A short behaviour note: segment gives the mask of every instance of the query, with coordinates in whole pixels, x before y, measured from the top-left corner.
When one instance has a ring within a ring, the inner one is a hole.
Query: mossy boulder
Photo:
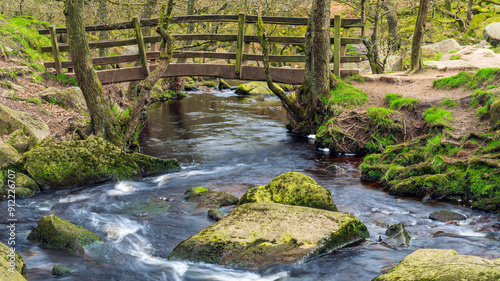
[[[218,221],[227,216],[228,215],[219,209],[210,209],[207,214],[209,218],[215,221]]]
[[[239,203],[239,199],[235,196],[229,193],[221,191],[216,191],[202,187],[192,187],[185,192],[184,197],[189,202],[199,202],[198,207],[205,208],[217,208],[223,206],[237,205]]]
[[[37,184],[32,179],[27,176],[23,174],[18,172],[19,173],[15,173],[15,177],[13,179],[15,187],[15,196],[19,198],[28,198],[32,197],[35,193],[40,191],[40,190]],[[6,188],[2,190],[2,194],[6,196],[10,195],[9,194],[9,190],[10,189]],[[5,171],[5,175],[7,175],[7,171]]]
[[[165,160],[135,153],[127,154],[119,148],[103,139],[95,136],[91,136],[85,140],[56,142],[52,139],[48,139],[32,150],[23,155],[24,168],[40,187],[44,189],[63,189],[91,184],[109,180],[126,180],[137,179],[145,175],[162,172],[176,171],[180,170],[180,166],[176,159]]]
[[[389,244],[393,245],[397,247],[410,247],[411,233],[405,229],[404,225],[400,223],[389,226],[385,233],[388,237],[385,241]]]
[[[225,80],[221,79],[220,78],[218,86],[219,90],[231,89],[231,87]]]
[[[51,272],[52,275],[63,276],[68,276],[72,275],[78,271],[78,270],[66,267],[66,266],[58,264],[54,266]]]
[[[9,135],[7,142],[8,143],[13,147],[20,153],[23,153],[29,149],[29,148],[34,144],[30,143],[30,138],[24,134],[24,133],[20,128]]]
[[[81,113],[87,113],[88,111],[87,105],[83,93],[79,87],[70,87],[65,89],[61,89],[50,87],[38,95],[43,99],[48,102],[52,103],[57,104],[64,108],[69,108],[77,111]]]
[[[399,265],[387,273],[374,278],[373,281],[391,281],[430,280],[440,281],[455,280],[485,281],[496,280],[500,280],[500,259],[489,260],[474,256],[459,255],[456,251],[449,249],[419,249],[402,260]]]
[[[13,147],[9,144],[5,142],[0,137],[0,169],[4,169],[13,166],[17,165],[21,157],[15,148]]]
[[[331,194],[329,191],[318,184],[310,177],[298,172],[287,172],[273,179],[268,185],[260,186],[252,188],[243,195],[240,201],[240,204],[251,203],[272,202],[290,205],[309,207],[334,211],[338,211],[334,203],[333,203]]]
[[[438,210],[440,211],[435,211],[430,214],[429,217],[430,219],[437,220],[441,222],[446,222],[454,220],[466,220],[466,217],[463,215],[452,211],[444,210]]]
[[[494,124],[498,124],[500,121],[500,99],[496,99],[489,107],[488,110],[490,114],[491,118],[491,122]]]
[[[93,233],[81,226],[72,224],[71,222],[61,219],[54,215],[50,215],[41,218],[38,222],[38,225],[32,230],[27,239],[34,243],[42,243],[46,248],[63,250],[75,253],[84,253],[84,247],[98,241],[102,241],[102,239]]]
[[[492,23],[485,27],[483,31],[483,35],[485,40],[495,47],[500,44],[500,22],[495,22],[497,23]]]
[[[39,142],[49,136],[50,131],[46,123],[37,117],[31,114],[24,112],[14,110],[0,103],[0,135],[13,133],[20,128],[26,135],[28,135],[33,142],[35,144]]]
[[[208,189],[204,187],[190,187],[184,194],[184,198],[189,198],[194,195],[199,193],[208,191]]]
[[[6,280],[13,281],[26,280],[26,266],[23,261],[23,258],[16,252],[11,251],[10,247],[0,242],[0,280]],[[15,267],[13,268],[12,264],[15,264]]]
[[[200,262],[234,265],[252,268],[260,268],[276,264],[286,264],[309,259],[319,255],[327,253],[345,246],[368,238],[369,234],[365,225],[352,215],[312,208],[271,203],[249,203],[237,207],[226,217],[176,246],[170,255],[168,259],[185,259]]]
[[[255,81],[239,85],[236,90],[235,93],[243,95],[273,95],[273,93],[268,87],[266,82],[256,81]],[[274,86],[280,89],[282,88],[279,85],[275,83]]]

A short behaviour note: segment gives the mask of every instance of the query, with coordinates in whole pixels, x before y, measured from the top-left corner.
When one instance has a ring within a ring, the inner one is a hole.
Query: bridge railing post
[[[237,43],[236,52],[235,72],[235,76],[236,80],[241,78],[242,69],[243,55],[244,39],[245,33],[244,35],[245,27],[245,19],[246,15],[242,13],[239,14],[238,23]]]
[[[134,28],[135,28],[136,39],[138,47],[143,73],[146,77],[150,75],[149,63],[147,57],[146,48],[143,37],[142,33],[140,20],[138,16],[134,16],[136,17],[133,17]]]
[[[340,31],[341,27],[341,20],[340,15],[335,15],[334,20],[334,51],[333,55],[334,69],[334,75],[339,76],[340,76],[340,63],[341,43],[341,35]]]
[[[62,71],[62,64],[60,55],[59,46],[57,41],[57,37],[54,24],[53,26],[52,24],[50,27],[49,25],[50,38],[51,36],[52,53],[54,58],[56,73],[61,75]]]

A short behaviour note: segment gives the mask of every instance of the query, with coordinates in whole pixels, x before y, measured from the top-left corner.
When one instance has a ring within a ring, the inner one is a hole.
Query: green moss
[[[201,187],[192,187],[188,189],[187,189],[185,193],[184,192],[184,197],[188,198],[196,194],[203,192],[207,192],[208,190],[207,188]]]
[[[484,68],[480,69],[474,73],[465,72],[461,72],[457,75],[445,78],[439,79],[433,81],[433,86],[437,88],[444,89],[449,89],[456,88],[464,86],[469,89],[474,89],[484,87],[484,88],[490,85],[496,85],[500,84],[500,69],[496,68]]]
[[[438,107],[433,107],[429,109],[428,109],[423,113],[425,121],[429,124],[432,125],[448,125],[450,120],[454,120],[454,117],[453,117],[451,112],[440,108]]]
[[[455,53],[459,51],[460,50],[454,49],[453,49],[449,51],[450,55],[452,53]]]
[[[330,97],[322,97],[323,102],[329,107],[336,108],[341,107],[346,108],[350,108],[360,106],[364,104],[368,101],[368,94],[359,89],[354,87],[343,81],[339,79],[339,84],[335,89],[330,92]]]
[[[443,100],[440,104],[441,106],[449,108],[453,108],[457,106],[459,104],[453,99],[447,98]]]
[[[75,253],[84,253],[84,247],[96,241],[101,241],[101,238],[81,226],[72,224],[68,221],[61,219],[54,215],[42,217],[38,222],[38,225],[31,232],[28,236],[28,240],[36,243],[40,243],[50,249],[56,249],[63,250]]]
[[[240,201],[240,204],[250,203],[271,202],[290,205],[310,207],[334,211],[337,211],[336,207],[333,203],[330,192],[316,183],[312,178],[297,172],[287,172],[275,178],[267,185],[251,188],[248,192],[243,195]]]
[[[401,94],[389,93],[385,95],[384,102],[385,105],[390,106],[391,103],[396,100],[399,99],[403,98],[403,96]]]
[[[451,56],[450,59],[451,60],[457,60],[461,58],[461,55],[453,55],[455,56]]]
[[[23,277],[26,277],[27,272],[26,271],[26,265],[23,260],[22,256],[15,252],[15,267],[16,271],[20,273]],[[8,246],[2,243],[0,243],[0,258],[4,260],[6,263],[10,262],[10,256],[7,256],[11,254],[11,248]],[[0,268],[2,267],[0,264]],[[1,273],[0,276],[1,278]]]
[[[401,109],[406,108],[410,110],[414,110],[415,109],[415,105],[421,101],[419,99],[411,98],[400,98],[395,100],[394,100],[391,102],[389,107],[392,109],[396,109],[400,110]]]

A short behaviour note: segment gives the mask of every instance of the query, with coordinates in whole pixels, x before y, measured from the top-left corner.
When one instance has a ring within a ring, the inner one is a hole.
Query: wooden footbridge
[[[256,66],[248,66],[248,61],[262,61],[262,54],[249,54],[250,43],[259,42],[258,35],[245,34],[246,24],[253,24],[257,22],[258,16],[240,14],[238,15],[201,15],[181,16],[172,18],[171,23],[175,24],[209,22],[232,22],[237,23],[237,34],[177,34],[173,36],[176,41],[193,41],[236,42],[236,52],[228,52],[174,51],[173,58],[181,59],[194,58],[227,60],[232,64],[188,63],[171,63],[162,77],[196,76],[215,77],[233,79],[265,81],[263,68]],[[158,23],[158,19],[141,19],[134,17],[132,21],[105,25],[86,26],[86,32],[111,31],[129,29],[135,29],[135,38],[93,41],[89,41],[89,48],[94,49],[138,45],[138,54],[100,57],[96,57],[92,59],[94,66],[105,65],[115,65],[120,63],[141,62],[141,66],[103,70],[97,70],[98,76],[102,84],[107,84],[142,80],[156,67],[155,60],[159,58],[160,53],[155,50],[155,44],[161,41],[161,36],[142,36],[141,27],[155,27]],[[359,19],[341,18],[336,16],[330,21],[333,32],[331,36],[331,43],[334,48],[332,61],[334,66],[333,72],[337,75],[346,76],[359,73],[359,70],[340,70],[341,63],[350,62],[360,62],[363,58],[359,56],[345,56],[346,44],[358,44],[362,42],[361,38],[348,38],[350,28],[364,28],[364,23]],[[69,44],[57,42],[58,35],[63,35],[67,32],[66,28],[56,28],[50,25],[49,29],[39,30],[39,34],[46,34],[51,36],[51,46],[42,47],[41,51],[53,53],[54,61],[44,63],[45,68],[55,68],[57,73],[71,72],[73,64],[68,53],[68,61],[62,61],[61,52],[69,52]],[[304,68],[271,67],[270,72],[272,79],[276,82],[292,84],[302,84],[304,73]],[[262,17],[264,24],[272,24],[282,26],[306,26],[309,18],[299,17]],[[305,45],[305,37],[289,36],[268,36],[269,43],[288,45],[295,51],[296,45]],[[270,55],[270,62],[291,63],[292,67],[296,63],[305,62],[304,55]]]

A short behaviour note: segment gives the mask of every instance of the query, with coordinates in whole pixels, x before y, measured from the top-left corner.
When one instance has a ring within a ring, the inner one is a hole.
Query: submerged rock
[[[11,251],[11,247],[8,246],[0,242],[0,280],[19,281],[21,280],[26,281],[26,265],[25,265],[22,257],[16,251]],[[14,272],[8,270],[14,266]]]
[[[466,217],[463,215],[452,211],[444,210],[439,210],[441,211],[436,211],[432,212],[429,216],[430,219],[437,220],[441,222],[445,222],[455,220],[466,220]]]
[[[282,264],[291,263],[310,258],[341,248],[349,244],[363,240],[369,237],[368,229],[354,216],[342,213],[312,208],[271,203],[249,203],[237,207],[226,217],[176,246],[170,255],[168,259],[185,259],[200,262],[235,265],[252,268],[260,268],[276,264]]]
[[[62,265],[59,264],[54,266],[51,272],[52,275],[65,276],[69,276],[77,272],[77,270],[75,269],[69,268],[63,265]]]
[[[93,233],[79,225],[75,225],[68,221],[61,219],[54,215],[42,217],[38,222],[38,225],[32,230],[27,239],[34,243],[42,243],[46,248],[63,250],[76,253],[84,253],[84,247],[98,241],[102,241],[102,239]]]
[[[429,280],[443,281],[448,280],[470,280],[481,281],[500,280],[500,259],[489,260],[474,256],[459,255],[456,251],[449,249],[419,249],[402,260],[399,265],[387,273],[374,278],[373,281],[390,281]]]
[[[177,159],[161,159],[136,153],[128,154],[124,152],[119,148],[103,139],[91,135],[87,140],[67,141],[57,143],[53,139],[45,141],[32,150],[23,155],[24,168],[42,189],[63,189],[91,184],[109,180],[126,180],[135,179],[155,173],[181,170]]]
[[[219,209],[210,209],[207,214],[209,218],[215,221],[218,221],[222,219],[228,215]]]
[[[19,129],[23,130],[30,138],[33,142],[33,145],[41,141],[50,135],[50,131],[46,123],[37,117],[31,114],[24,112],[14,110],[4,105],[0,104],[0,134],[9,134]]]
[[[400,224],[395,224],[390,226],[386,231],[385,234],[389,237],[385,240],[388,244],[393,245],[397,247],[408,247],[410,246],[411,234],[410,232],[406,230],[403,224],[399,223]]]
[[[256,81],[255,81],[239,85],[236,90],[235,93],[245,95],[273,95],[273,93],[268,87],[266,82]],[[281,88],[278,84],[274,84],[277,88],[281,89]]]
[[[346,169],[334,164],[330,165],[326,168],[324,169],[327,171],[336,174],[342,174],[346,173]]]
[[[267,185],[252,188],[243,195],[239,204],[266,202],[272,202],[290,205],[301,206],[328,210],[333,211],[338,211],[332,200],[331,194],[329,191],[318,184],[310,177],[298,172],[287,172],[275,178]]]
[[[221,191],[216,191],[204,188],[205,187],[192,187],[185,192],[184,197],[189,202],[199,202],[198,207],[205,208],[217,208],[223,206],[237,205],[239,203],[239,199],[235,196],[229,193]]]

